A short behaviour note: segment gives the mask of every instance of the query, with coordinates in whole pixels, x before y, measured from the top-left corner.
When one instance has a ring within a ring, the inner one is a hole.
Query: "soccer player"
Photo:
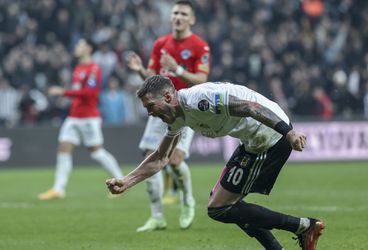
[[[159,171],[168,161],[180,137],[181,129],[187,126],[207,137],[220,137],[228,135],[240,139],[241,144],[237,148],[223,170],[218,181],[211,192],[208,204],[208,214],[212,219],[225,223],[233,223],[251,237],[255,237],[266,250],[279,250],[283,248],[270,231],[275,228],[295,233],[303,250],[315,250],[317,241],[324,227],[320,220],[311,218],[301,218],[276,212],[255,204],[244,202],[243,198],[249,193],[269,194],[275,182],[280,171],[287,160],[292,150],[302,151],[306,144],[306,136],[292,129],[289,118],[278,105],[260,94],[243,86],[226,83],[206,83],[186,89],[176,91],[170,79],[160,76],[152,76],[146,80],[143,86],[138,90],[137,94],[150,116],[158,117],[169,125],[168,130],[158,149],[149,156],[134,170],[122,179],[110,179],[105,182],[112,193],[120,193]]]
[[[65,196],[65,190],[72,167],[72,154],[74,147],[82,142],[86,146],[90,153],[91,158],[97,161],[115,178],[122,178],[123,174],[115,158],[107,151],[103,147],[103,139],[100,113],[98,109],[98,100],[101,87],[101,71],[99,66],[93,62],[91,56],[94,50],[95,46],[93,42],[87,39],[80,39],[75,47],[74,54],[77,58],[79,63],[74,69],[71,89],[67,89],[57,86],[53,86],[49,88],[49,95],[54,96],[65,96],[73,98],[69,114],[62,126],[58,137],[59,145],[57,155],[56,170],[54,183],[53,187],[44,193],[39,194],[38,198],[41,200],[48,200],[62,198]]]
[[[210,51],[208,44],[198,36],[192,33],[191,27],[195,22],[194,8],[191,1],[181,0],[174,3],[171,15],[172,33],[161,37],[155,41],[149,62],[148,69],[145,69],[139,56],[135,53],[131,53],[128,58],[128,66],[133,70],[139,73],[143,80],[150,76],[158,74],[169,77],[177,90],[190,87],[207,81],[209,71]],[[181,193],[181,212],[179,220],[180,227],[183,229],[189,228],[193,221],[195,214],[195,201],[192,194],[192,187],[190,171],[184,159],[189,156],[189,149],[194,133],[190,128],[187,127],[182,130],[182,137],[168,164],[172,167],[173,176]],[[150,198],[151,208],[151,216],[144,225],[138,228],[136,232],[143,232],[162,229],[166,228],[167,224],[163,214],[163,205],[162,198],[164,190],[162,173],[158,173],[147,180],[147,190]],[[146,156],[150,155],[153,151],[157,149],[162,138],[164,137],[167,125],[156,117],[149,117],[145,130],[139,145],[140,149],[146,152]]]

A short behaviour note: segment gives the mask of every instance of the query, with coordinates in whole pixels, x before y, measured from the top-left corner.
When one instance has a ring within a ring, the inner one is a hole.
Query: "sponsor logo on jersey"
[[[202,133],[200,134],[206,137],[214,138],[217,137],[215,132],[211,131],[203,131],[199,132]]]
[[[223,103],[222,96],[219,94],[215,94],[215,102],[214,100],[215,106],[215,113],[217,114],[221,114],[224,106]]]
[[[206,100],[201,100],[198,104],[198,109],[202,111],[207,111],[209,108],[209,102]]]
[[[185,49],[187,50],[182,50],[180,53],[181,57],[185,60],[191,57],[191,53],[190,50]]]

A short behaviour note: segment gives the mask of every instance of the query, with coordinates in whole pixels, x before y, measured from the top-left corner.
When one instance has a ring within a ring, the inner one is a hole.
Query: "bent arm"
[[[180,134],[173,136],[165,136],[162,141],[158,149],[156,150],[140,163],[138,167],[131,172],[121,180],[112,179],[105,181],[108,187],[112,193],[121,193],[149,177],[155,174],[161,170],[168,163],[171,156],[180,138]]]
[[[229,111],[230,115],[240,117],[251,117],[260,122],[273,129],[281,134],[286,137],[286,138],[294,150],[301,151],[303,150],[306,144],[306,136],[302,133],[295,131],[279,117],[271,110],[257,103],[249,101],[239,99],[233,96],[229,96]]]
[[[229,98],[229,111],[230,115],[240,117],[251,117],[260,122],[271,128],[275,128],[276,124],[277,124],[282,121],[282,119],[269,109],[265,107],[258,103],[245,100],[242,100],[236,97],[230,95]]]

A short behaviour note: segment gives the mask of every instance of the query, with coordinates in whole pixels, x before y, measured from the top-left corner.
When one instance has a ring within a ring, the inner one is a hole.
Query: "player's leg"
[[[81,132],[84,145],[88,148],[91,158],[98,162],[103,168],[107,170],[112,177],[117,178],[123,178],[123,174],[119,165],[117,161],[113,155],[103,148],[103,136],[101,126],[101,119],[99,118],[84,119],[84,124],[79,127]]]
[[[146,221],[144,225],[136,229],[137,232],[147,232],[157,230],[161,230],[165,229],[167,225],[163,212],[164,212],[162,199],[163,195],[163,177],[161,171],[146,179],[146,189],[149,196],[151,214],[150,218]],[[153,152],[149,150],[146,153],[146,157]]]
[[[257,155],[246,152],[242,146],[239,146],[227,164],[218,182],[212,192],[209,202],[208,209],[208,213],[211,218],[226,223],[234,223],[238,225],[242,228],[265,229],[267,231],[258,231],[255,237],[263,245],[271,244],[273,247],[269,249],[280,249],[280,246],[267,230],[270,230],[274,228],[289,231],[300,235],[313,234],[314,240],[319,239],[317,235],[323,228],[318,231],[317,228],[320,222],[306,218],[300,218],[273,211],[258,205],[244,202],[242,199],[248,192],[256,192],[269,194],[280,170],[288,157],[290,153],[289,145],[286,141],[281,141],[268,151]],[[310,250],[315,248],[302,248]]]
[[[175,149],[175,150],[170,160],[170,166],[172,166],[173,172],[173,177],[176,184],[180,192],[181,204],[181,213],[179,219],[179,224],[182,229],[186,229],[190,227],[194,219],[195,213],[195,201],[193,197],[192,188],[191,174],[188,166],[184,160],[184,154],[180,149]]]
[[[146,221],[144,225],[138,228],[137,227],[137,232],[146,232],[156,230],[161,230],[166,228],[167,224],[164,217],[163,205],[162,201],[164,188],[162,174],[161,171],[146,179],[146,185],[150,203],[151,214],[150,218]],[[149,117],[146,126],[145,130],[139,145],[139,148],[144,151],[146,157],[154,151],[158,146],[166,131],[166,125],[158,118],[153,117]]]
[[[62,198],[65,196],[65,191],[66,187],[72,168],[72,153],[75,145],[79,145],[80,141],[79,135],[75,128],[75,120],[71,118],[67,118],[64,122],[60,130],[59,137],[59,145],[57,153],[56,162],[56,168],[55,173],[54,184],[52,188],[47,191],[38,195],[39,200],[48,200]]]
[[[195,201],[193,197],[192,187],[192,183],[190,170],[187,164],[184,159],[189,157],[189,151],[190,145],[194,135],[194,131],[189,128],[190,127],[185,127],[182,132],[182,137],[171,157],[169,163],[172,168],[173,172],[173,176],[181,195],[181,214],[179,220],[180,227],[183,229],[186,229],[190,227],[194,219],[195,213]]]
[[[173,177],[172,167],[169,164],[162,169],[162,171],[164,183],[163,203],[165,205],[169,205],[177,203],[178,200],[177,195],[177,185],[174,180]]]

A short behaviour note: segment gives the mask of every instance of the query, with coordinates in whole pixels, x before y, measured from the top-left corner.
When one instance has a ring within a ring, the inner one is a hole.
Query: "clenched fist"
[[[124,186],[124,179],[120,179],[112,178],[107,180],[106,179],[106,183],[105,181],[107,187],[112,194],[118,194],[123,193],[127,188],[125,184]]]

